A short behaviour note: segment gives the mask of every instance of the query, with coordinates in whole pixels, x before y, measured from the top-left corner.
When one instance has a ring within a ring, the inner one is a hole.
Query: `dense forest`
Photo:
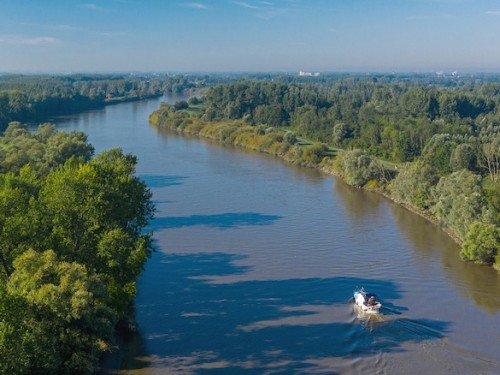
[[[500,180],[500,83],[487,80],[436,80],[427,78],[404,80],[381,79],[374,77],[338,77],[326,82],[278,82],[246,80],[216,86],[209,89],[203,99],[193,98],[188,102],[179,102],[174,105],[163,104],[149,119],[153,124],[193,133],[279,155],[292,162],[323,168],[343,177],[346,183],[379,191],[411,209],[426,216],[445,228],[462,245],[461,254],[463,259],[500,266]]]
[[[100,356],[112,347],[115,329],[130,326],[130,307],[136,291],[136,279],[152,251],[151,235],[143,233],[143,229],[153,215],[151,195],[146,185],[135,176],[136,158],[116,148],[93,157],[93,149],[82,132],[58,132],[52,124],[42,124],[35,133],[28,132],[20,123],[11,123],[0,140],[0,304],[0,374],[80,374],[93,373],[98,370]]]
[[[173,76],[164,76],[146,75],[142,76],[124,75],[92,75],[74,74],[76,75],[54,76],[6,75],[0,76],[0,131],[4,130],[11,121],[18,121],[24,123],[37,123],[46,121],[55,116],[80,112],[113,103],[140,99],[168,94],[185,94],[198,91],[207,85],[207,77]]]

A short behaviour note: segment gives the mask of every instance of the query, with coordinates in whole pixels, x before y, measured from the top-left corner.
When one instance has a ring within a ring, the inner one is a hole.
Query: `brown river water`
[[[294,167],[274,157],[158,130],[148,124],[147,116],[159,106],[159,98],[146,101],[120,104],[56,120],[61,129],[85,131],[98,151],[118,146],[139,157],[138,175],[150,185],[157,210],[156,217],[148,229],[153,230],[157,251],[149,261],[139,281],[135,309],[138,333],[122,338],[118,349],[104,363],[103,373],[134,374],[500,374],[500,274],[490,268],[463,262],[458,257],[459,248],[442,230],[420,217],[378,195],[349,187],[339,180],[314,170]],[[352,292],[358,287],[377,293],[383,305],[380,315],[365,316],[352,305]]]

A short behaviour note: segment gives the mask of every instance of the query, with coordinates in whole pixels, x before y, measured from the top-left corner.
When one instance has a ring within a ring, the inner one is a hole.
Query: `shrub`
[[[380,176],[380,169],[378,166],[376,161],[360,150],[344,152],[339,158],[336,164],[339,171],[347,183],[354,186],[362,186],[371,180],[377,180]]]
[[[304,147],[301,158],[301,162],[305,163],[309,165],[316,165],[320,163],[325,156],[328,150],[327,146],[321,143],[316,143],[312,145]]]

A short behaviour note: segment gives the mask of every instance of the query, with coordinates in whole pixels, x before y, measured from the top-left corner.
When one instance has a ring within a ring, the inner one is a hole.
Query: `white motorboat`
[[[379,313],[379,310],[382,306],[376,295],[372,293],[368,293],[362,288],[354,291],[354,299],[355,305],[359,307],[363,311],[367,313]]]

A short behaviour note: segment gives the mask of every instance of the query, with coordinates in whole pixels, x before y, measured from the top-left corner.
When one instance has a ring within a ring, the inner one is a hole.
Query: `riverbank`
[[[232,145],[270,154],[279,157],[288,162],[299,166],[318,169],[325,173],[341,179],[345,182],[344,176],[335,168],[334,162],[336,154],[344,151],[338,149],[334,151],[323,144],[294,139],[293,136],[288,136],[291,132],[270,127],[265,128],[252,126],[240,120],[211,122],[204,121],[190,117],[185,117],[181,120],[177,119],[173,121],[157,110],[150,115],[149,121],[152,125],[162,128],[166,128],[182,134],[194,135]],[[396,201],[383,186],[374,187],[372,183],[370,186],[357,186],[361,188],[380,194],[410,211],[421,216],[438,226],[438,221],[428,213]],[[461,240],[448,229],[447,232],[457,244],[461,244]]]
[[[460,246],[464,246],[464,241],[451,226],[442,224],[429,210],[424,210],[401,201],[391,194],[390,184],[397,173],[396,169],[387,168],[385,164],[373,159],[381,171],[380,178],[372,178],[360,183],[352,183],[352,179],[344,173],[338,160],[349,152],[337,149],[333,149],[322,143],[312,143],[298,139],[292,131],[260,125],[255,127],[242,120],[210,121],[204,121],[188,112],[180,111],[171,111],[169,106],[162,106],[160,109],[151,114],[149,119],[151,124],[156,126],[170,129],[182,133],[190,134],[249,149],[270,154],[279,157],[292,164],[321,170],[323,172],[340,178],[348,184],[380,194],[415,214],[419,215],[442,229],[455,242]],[[498,265],[494,261],[493,266],[498,269]]]
[[[164,95],[163,93],[155,93],[157,94],[145,95],[132,96],[112,97],[106,98],[103,105],[105,106],[108,105],[118,104],[122,103],[139,101],[149,99],[158,98]]]

